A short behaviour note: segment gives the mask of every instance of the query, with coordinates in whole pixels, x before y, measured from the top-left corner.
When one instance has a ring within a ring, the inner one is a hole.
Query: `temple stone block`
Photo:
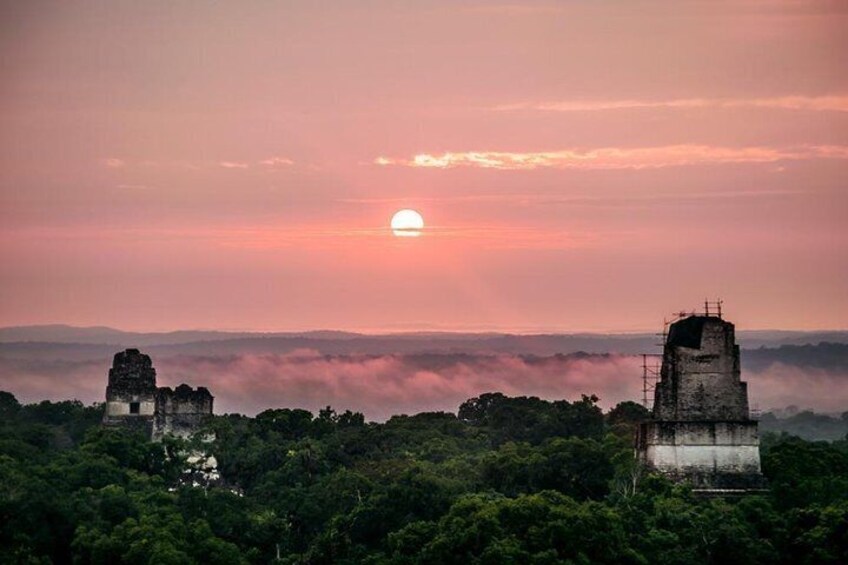
[[[199,429],[213,412],[213,395],[204,387],[193,388],[184,384],[174,388],[156,386],[156,373],[149,356],[136,349],[129,349],[115,354],[106,391],[106,403],[103,425],[120,426],[136,429],[157,440],[166,435],[189,437]]]
[[[741,381],[739,348],[735,341],[735,327],[717,316],[692,315],[671,324],[665,344],[659,382],[656,387],[651,419],[641,424],[637,438],[637,454],[640,461],[649,470],[663,474],[677,481],[690,483],[696,490],[705,493],[741,493],[764,488],[760,467],[758,424],[750,418],[746,383]]]

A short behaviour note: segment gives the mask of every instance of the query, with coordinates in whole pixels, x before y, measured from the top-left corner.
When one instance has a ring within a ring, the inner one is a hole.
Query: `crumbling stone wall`
[[[664,349],[661,379],[657,386],[653,411],[655,418],[662,420],[696,421],[711,420],[747,420],[749,415],[747,395],[747,384],[741,381],[739,348],[735,341],[735,325],[716,317],[700,316],[691,316],[672,324]]]
[[[761,487],[758,431],[756,422],[679,422],[657,421],[644,423],[640,430],[638,449],[644,462],[653,470],[679,481],[686,481],[699,489],[748,489]]]
[[[149,435],[152,431],[153,420],[156,408],[156,373],[149,356],[141,353],[138,349],[129,349],[115,354],[112,367],[109,371],[109,376],[106,394],[106,405],[103,423],[109,425],[122,425],[135,428]]]
[[[664,474],[676,480],[686,480],[702,491],[747,490],[761,488],[763,481],[760,471],[759,444],[757,422],[750,419],[746,383],[741,381],[739,352],[733,324],[714,316],[699,316],[693,315],[671,325],[664,349],[660,380],[656,385],[652,419],[640,425],[637,440],[637,451],[640,461],[650,469]]]
[[[114,356],[106,392],[106,407],[103,420],[104,425],[117,425],[137,429],[154,439],[160,439],[165,435],[188,437],[197,431],[213,412],[213,397],[207,388],[201,387],[194,389],[184,383],[174,389],[167,387],[156,387],[156,372],[148,355],[143,354],[137,349],[128,349]]]
[[[157,408],[154,420],[153,437],[157,439],[165,435],[188,437],[198,430],[212,413],[213,407],[213,397],[206,387],[199,387],[195,390],[187,385],[183,384],[172,390],[168,387],[162,387],[157,390],[156,398]]]

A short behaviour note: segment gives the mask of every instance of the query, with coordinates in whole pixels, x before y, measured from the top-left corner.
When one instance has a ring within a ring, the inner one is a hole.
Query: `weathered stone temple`
[[[139,349],[127,349],[115,354],[106,389],[106,407],[103,421],[104,425],[117,425],[135,428],[158,440],[167,435],[187,437],[195,433],[212,413],[213,397],[205,387],[194,389],[184,383],[174,389],[156,386],[156,372],[148,355],[140,353]]]
[[[715,315],[690,315],[670,325],[664,347],[660,377],[656,387],[651,419],[641,424],[637,439],[638,458],[648,469],[664,474],[675,480],[691,483],[696,491],[704,493],[739,493],[764,488],[764,482],[760,469],[758,423],[750,418],[746,383],[741,381],[739,348],[735,341],[735,326]]]

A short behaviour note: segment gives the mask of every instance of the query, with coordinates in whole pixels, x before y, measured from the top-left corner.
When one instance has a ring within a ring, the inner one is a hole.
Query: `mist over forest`
[[[101,402],[113,354],[127,347],[139,347],[152,357],[162,387],[183,383],[208,387],[215,396],[215,412],[255,415],[265,409],[283,407],[318,410],[329,404],[338,409],[362,412],[370,420],[382,421],[394,415],[436,410],[454,411],[463,400],[486,392],[574,399],[585,393],[599,395],[601,407],[609,408],[625,400],[641,401],[642,352],[658,353],[657,337],[649,334],[617,335],[587,334],[566,335],[436,334],[363,335],[340,332],[315,332],[303,334],[242,334],[182,332],[163,334],[133,334],[107,328],[40,327],[0,329],[0,383],[24,401],[79,399],[86,403]],[[848,393],[848,332],[741,332],[743,379],[749,383],[751,406],[765,412],[790,406],[838,415],[845,410]]]

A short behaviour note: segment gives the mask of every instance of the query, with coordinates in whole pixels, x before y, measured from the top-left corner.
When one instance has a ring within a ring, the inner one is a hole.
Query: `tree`
[[[625,401],[619,403],[607,413],[606,418],[607,425],[613,429],[624,435],[633,434],[638,425],[646,420],[650,417],[650,411],[640,404],[632,401]]]

